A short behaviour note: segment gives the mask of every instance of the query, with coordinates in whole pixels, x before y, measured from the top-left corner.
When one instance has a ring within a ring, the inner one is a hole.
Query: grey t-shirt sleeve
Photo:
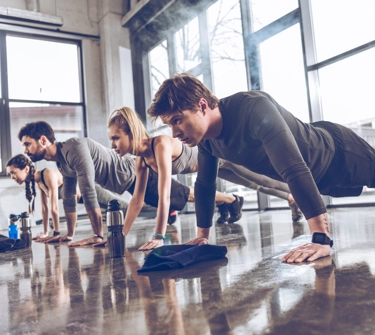
[[[76,173],[76,178],[78,182],[79,188],[83,198],[84,203],[86,210],[92,210],[96,208],[100,208],[97,198],[95,187],[95,169],[93,161],[90,152],[89,148],[85,142],[76,141],[74,146],[69,149],[66,154],[66,160],[72,170],[73,169]],[[70,201],[66,208],[65,205],[63,206],[66,212],[70,206]]]
[[[76,178],[69,177],[65,176],[63,176],[62,192],[63,204],[64,209],[65,213],[71,213],[76,212],[76,186],[77,182]]]

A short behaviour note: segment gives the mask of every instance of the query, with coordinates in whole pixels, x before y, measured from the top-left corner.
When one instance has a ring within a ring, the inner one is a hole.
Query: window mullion
[[[9,100],[7,68],[7,61],[6,38],[6,33],[2,31],[0,33],[0,51],[1,85],[0,117],[1,149],[1,168],[0,175],[5,175],[5,168],[6,162],[11,156],[10,116],[9,113]]]

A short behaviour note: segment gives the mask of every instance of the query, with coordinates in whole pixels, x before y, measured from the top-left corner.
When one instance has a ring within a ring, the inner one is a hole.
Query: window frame
[[[241,11],[244,46],[248,85],[249,89],[260,90],[261,77],[260,68],[259,44],[271,37],[299,23],[304,65],[308,110],[311,122],[323,120],[322,107],[319,84],[319,69],[369,49],[375,47],[375,40],[333,56],[318,63],[316,56],[316,48],[313,31],[311,0],[299,0],[297,8],[256,31],[252,31],[252,20],[250,0],[239,0]],[[186,2],[177,0],[171,5],[166,7],[164,11],[158,10],[151,14],[149,13],[148,22],[145,22],[140,30],[141,15],[133,23],[135,28],[130,24],[128,25],[132,42],[133,66],[133,73],[135,88],[135,102],[137,111],[147,123],[146,110],[151,101],[150,86],[147,75],[148,71],[147,52],[166,38],[168,42],[168,52],[171,76],[175,70],[174,42],[173,37],[174,33],[193,18],[206,15],[206,10],[218,0],[203,0],[193,4],[189,3],[189,11],[181,12]],[[191,71],[187,71],[196,76],[203,74],[198,71],[206,71],[207,75],[211,75],[212,84],[212,75],[211,62],[207,61],[205,65],[199,64]],[[269,196],[258,192],[259,210],[270,208]],[[202,61],[209,53],[209,46],[205,43],[202,30],[201,35],[201,45]],[[330,197],[322,196],[328,208],[337,206],[332,205]],[[354,206],[361,206],[361,203],[355,203]],[[142,58],[142,63],[136,60]],[[200,19],[200,26],[204,27]],[[204,33],[209,34],[206,28]],[[151,37],[146,34],[151,33]],[[205,83],[210,82],[205,79]]]
[[[11,146],[12,140],[10,132],[11,123],[10,112],[10,103],[16,102],[21,103],[27,103],[46,104],[66,106],[80,106],[82,109],[82,118],[83,133],[86,138],[87,134],[87,123],[84,78],[83,67],[82,42],[80,39],[76,39],[32,33],[23,32],[8,30],[0,30],[0,81],[1,85],[0,118],[1,122],[0,125],[1,143],[1,167],[0,178],[6,176],[6,163],[11,157]],[[7,56],[7,49],[6,40],[7,36],[11,36],[48,41],[62,43],[73,44],[77,46],[77,54],[80,95],[80,102],[70,102],[63,101],[41,100],[19,99],[10,99],[9,96],[8,79]]]

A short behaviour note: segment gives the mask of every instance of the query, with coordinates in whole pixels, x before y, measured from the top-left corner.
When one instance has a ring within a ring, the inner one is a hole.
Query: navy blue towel
[[[7,237],[9,236],[1,235],[0,233],[0,252],[3,252],[25,248],[26,246],[25,242],[19,239],[14,239]]]
[[[207,245],[196,246],[198,245],[172,245],[164,246],[154,249],[151,253],[146,256],[144,265],[138,271],[139,273],[143,272],[168,270],[179,269],[197,263],[211,260],[225,257],[227,250],[226,246]]]

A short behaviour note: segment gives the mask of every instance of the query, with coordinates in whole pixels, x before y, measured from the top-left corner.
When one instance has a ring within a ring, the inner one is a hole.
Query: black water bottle
[[[118,200],[114,199],[108,202],[107,213],[107,219],[106,219],[108,230],[108,247],[109,253],[111,258],[119,257],[123,257],[125,253],[125,237],[123,231],[123,221],[124,219],[122,210],[120,210],[120,204]]]
[[[26,247],[30,247],[32,242],[31,221],[30,223],[29,213],[27,212],[23,212],[20,216],[20,226],[21,230],[20,239],[25,243]]]

